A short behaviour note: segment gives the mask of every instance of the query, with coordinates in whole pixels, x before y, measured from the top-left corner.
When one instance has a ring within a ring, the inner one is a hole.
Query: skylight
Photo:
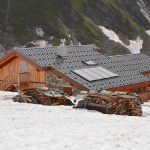
[[[87,60],[89,61],[83,61],[85,64],[90,65],[96,65],[97,63],[91,60]]]
[[[119,76],[118,75],[102,67],[97,67],[93,68],[89,68],[76,70],[73,70],[73,72],[89,81],[93,81],[107,78],[115,77]]]

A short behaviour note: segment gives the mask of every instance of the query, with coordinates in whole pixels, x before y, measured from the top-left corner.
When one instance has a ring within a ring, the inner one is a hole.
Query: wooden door
[[[29,76],[28,71],[28,67],[26,62],[24,61],[20,61],[20,83],[27,83],[28,81]]]
[[[148,93],[148,100],[150,100],[150,91],[146,92]]]
[[[72,87],[63,87],[63,92],[69,94],[67,95],[72,96]]]
[[[148,100],[150,100],[150,86],[148,86],[147,90],[148,96]]]
[[[9,74],[9,79],[12,83],[15,82],[15,72],[14,65],[10,65],[8,69],[8,71],[10,75]]]

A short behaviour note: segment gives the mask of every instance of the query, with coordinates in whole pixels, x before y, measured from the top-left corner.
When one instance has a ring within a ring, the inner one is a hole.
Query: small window
[[[95,51],[98,51],[96,52],[102,53],[102,49],[99,49]]]
[[[33,66],[29,64],[29,70],[32,71],[33,71]]]
[[[93,61],[89,60],[87,61],[83,61],[85,64],[90,65],[96,65],[97,63]]]
[[[13,70],[13,66],[10,66],[10,70]]]
[[[140,88],[140,93],[144,93],[145,91],[145,87],[141,87],[143,88]]]
[[[135,89],[131,90],[132,92],[137,93],[139,92],[139,89]]]

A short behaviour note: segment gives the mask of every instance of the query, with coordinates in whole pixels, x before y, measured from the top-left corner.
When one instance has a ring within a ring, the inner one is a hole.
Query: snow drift
[[[150,144],[150,131],[149,127],[150,121],[150,107],[146,106],[143,106],[144,117],[119,116],[117,115],[105,115],[101,113],[95,111],[91,111],[84,109],[74,109],[69,106],[47,106],[13,102],[10,98],[17,93],[5,92],[0,91],[0,96],[0,149],[3,150],[66,150],[111,150],[125,150],[129,149],[140,150],[149,150]]]

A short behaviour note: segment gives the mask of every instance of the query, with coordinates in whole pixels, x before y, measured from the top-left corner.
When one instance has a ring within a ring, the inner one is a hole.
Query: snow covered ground
[[[69,106],[45,106],[32,104],[18,103],[14,103],[10,98],[17,93],[5,92],[0,91],[0,150],[150,150],[150,107],[146,105],[148,105],[148,103],[143,106],[143,117],[107,115],[94,111],[90,111],[85,109],[74,109]]]

